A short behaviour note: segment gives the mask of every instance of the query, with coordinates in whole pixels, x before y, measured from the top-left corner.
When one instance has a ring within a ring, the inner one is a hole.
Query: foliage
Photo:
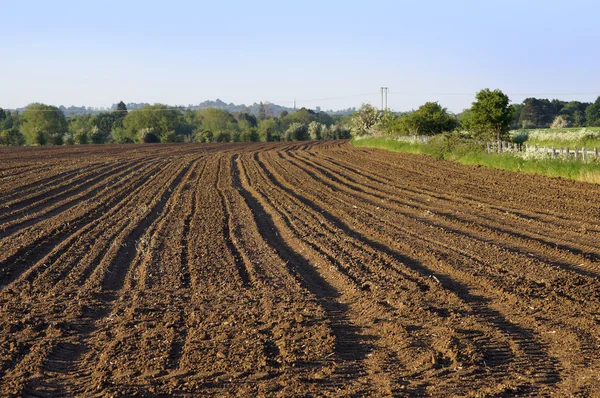
[[[327,129],[327,125],[314,121],[309,124],[307,129],[308,131],[308,135],[311,140],[318,140],[322,139],[323,135],[323,132]]]
[[[75,140],[72,134],[70,133],[66,133],[63,137],[63,141],[64,145],[73,145],[75,144]]]
[[[117,127],[111,131],[111,137],[113,142],[119,144],[134,143],[136,137],[131,135],[130,132],[123,127]]]
[[[334,124],[327,129],[323,131],[323,136],[322,138],[327,140],[330,139],[347,139],[351,138],[351,132],[349,128],[342,126]]]
[[[62,144],[62,135],[67,132],[68,128],[66,119],[61,110],[56,107],[38,103],[34,103],[27,106],[22,115],[23,121],[21,129],[28,143],[38,145],[44,145],[48,143],[53,144]]]
[[[381,114],[376,108],[369,104],[364,104],[352,115],[351,124],[351,133],[353,137],[358,137],[368,135],[373,135],[377,131],[377,127],[381,118]]]
[[[199,111],[199,118],[201,119],[202,129],[210,131],[214,134],[217,135],[222,132],[227,132],[231,139],[232,133],[239,130],[239,128],[236,119],[228,112],[224,110],[215,108],[206,108]]]
[[[565,128],[570,126],[569,120],[568,119],[566,115],[559,115],[554,118],[554,119],[550,127],[553,128]]]
[[[395,120],[393,120],[393,124],[395,132],[405,135],[433,135],[454,130],[458,125],[457,119],[452,115],[448,113],[446,108],[441,107],[437,102],[427,102],[415,111],[401,116]]]
[[[0,145],[5,146],[21,146],[25,144],[26,140],[23,134],[16,128],[11,128],[0,132]]]
[[[256,128],[252,128],[245,130],[241,133],[240,137],[240,141],[245,142],[256,142],[260,141],[260,136]]]
[[[215,135],[215,142],[230,142],[231,140],[231,135],[230,133],[225,131],[222,131]]]
[[[511,139],[512,142],[518,144],[522,144],[526,142],[529,138],[529,136],[527,132],[518,132],[518,133],[512,136]]]
[[[593,104],[591,104],[586,108],[585,115],[587,123],[587,126],[600,126],[600,95]]]
[[[110,133],[106,131],[102,130],[96,126],[94,126],[90,132],[88,136],[89,138],[89,142],[93,144],[103,144],[108,142],[110,135]]]
[[[138,133],[138,141],[142,143],[159,143],[161,142],[160,137],[155,131],[153,128],[143,128],[145,129],[141,129]]]
[[[158,104],[146,106],[138,110],[128,112],[123,121],[123,125],[130,135],[140,137],[139,133],[143,130],[152,129],[154,134],[160,141],[164,139],[168,132],[173,131],[177,133],[183,133],[183,116],[181,112],[175,109],[169,109],[166,105]]]
[[[308,126],[303,123],[293,122],[284,133],[283,141],[300,141],[308,139]]]
[[[279,126],[277,120],[273,118],[267,118],[269,119],[260,120],[259,122],[258,129],[259,133],[260,141],[265,142],[273,141],[275,136],[280,136],[280,131]]]
[[[484,140],[493,138],[500,140],[505,137],[509,129],[512,119],[512,110],[509,106],[509,98],[500,90],[494,90],[484,89],[476,94],[476,101],[472,104],[470,116],[467,120],[467,129],[476,137]]]

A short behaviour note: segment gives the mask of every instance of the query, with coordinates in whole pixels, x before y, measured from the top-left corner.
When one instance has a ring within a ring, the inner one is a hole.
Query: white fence
[[[498,142],[487,142],[487,153],[520,153],[530,157],[583,161],[600,160],[599,148],[595,147],[592,151],[585,147],[579,148],[578,146],[570,147],[539,147],[538,145],[520,144],[500,141]]]

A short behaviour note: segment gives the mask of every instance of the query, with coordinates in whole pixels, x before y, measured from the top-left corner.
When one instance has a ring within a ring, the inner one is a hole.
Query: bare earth
[[[592,396],[600,392],[600,186],[458,165],[420,156],[354,148],[346,141],[317,143],[101,146],[0,149],[0,396],[240,395],[325,396],[505,396],[521,395]]]

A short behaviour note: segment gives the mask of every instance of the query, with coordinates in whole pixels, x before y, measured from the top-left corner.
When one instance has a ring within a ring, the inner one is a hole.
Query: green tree
[[[509,105],[510,100],[502,91],[497,89],[492,91],[488,89],[484,89],[476,94],[476,100],[471,106],[470,129],[476,137],[484,139],[489,139],[493,137],[499,141],[504,138],[508,131],[512,120],[512,110]]]
[[[26,141],[24,135],[16,128],[11,128],[0,132],[0,145],[7,146],[20,146],[24,145]]]
[[[266,113],[266,109],[263,103],[261,102],[260,102],[258,110],[258,120],[261,121],[265,120],[267,116]]]
[[[21,130],[26,138],[27,142],[31,144],[44,145],[48,143],[55,144],[62,144],[62,135],[67,132],[68,128],[66,119],[63,113],[59,108],[39,103],[31,103],[24,111],[22,115],[23,121]]]
[[[240,141],[245,142],[256,142],[260,141],[260,136],[256,128],[252,128],[245,130],[241,133],[240,137]]]
[[[590,104],[586,109],[585,113],[586,123],[587,126],[594,127],[600,126],[600,95],[594,103]]]
[[[107,143],[108,140],[110,136],[110,133],[102,130],[96,126],[94,126],[88,135],[89,141],[90,143],[95,144],[102,144]]]
[[[273,141],[275,135],[279,135],[279,126],[276,119],[270,118],[268,119],[260,120],[258,128],[260,139],[260,141],[264,142],[268,142]]]
[[[159,104],[148,105],[136,110],[128,112],[127,116],[123,119],[123,126],[131,136],[138,136],[141,131],[145,129],[153,129],[153,134],[157,136],[161,140],[167,136],[168,132],[173,131],[177,134],[183,133],[184,121],[182,113],[176,109],[172,109],[165,105]]]
[[[216,137],[221,132],[227,132],[230,141],[232,137],[232,133],[237,132],[239,129],[236,119],[230,113],[225,110],[210,107],[201,110],[199,113],[202,121],[202,129],[205,131],[211,131]]]
[[[119,144],[133,143],[136,141],[135,136],[131,136],[130,132],[123,127],[117,127],[111,131],[111,137],[113,142]]]
[[[138,133],[138,141],[142,143],[161,143],[159,135],[155,132],[153,128],[142,128]]]
[[[116,111],[122,113],[123,115],[123,117],[127,115],[128,111],[126,105],[123,101],[121,101],[117,104],[117,108]]]
[[[284,141],[299,141],[308,140],[308,126],[303,123],[293,122],[288,128],[285,132],[284,137]]]
[[[421,106],[415,111],[408,114],[402,115],[396,123],[405,134],[418,135],[434,135],[454,130],[458,125],[457,119],[452,115],[448,113],[446,108],[444,108],[436,102],[427,102]]]
[[[316,121],[318,116],[315,112],[309,109],[303,107],[295,112],[280,117],[280,122],[282,130],[286,130],[293,123],[298,123],[307,125],[311,123],[312,121]]]

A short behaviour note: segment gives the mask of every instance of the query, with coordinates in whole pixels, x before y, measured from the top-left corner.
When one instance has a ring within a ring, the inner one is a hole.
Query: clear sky
[[[218,98],[227,102],[244,103],[267,101],[290,106],[296,97],[299,106],[340,109],[368,102],[379,105],[379,86],[390,87],[389,107],[402,112],[434,100],[456,112],[471,105],[475,91],[484,88],[500,88],[517,103],[530,96],[592,101],[600,94],[600,2],[591,0],[397,1],[260,1],[81,1],[0,0],[0,108],[15,108],[35,101],[55,105],[109,106],[119,101],[187,105]]]

